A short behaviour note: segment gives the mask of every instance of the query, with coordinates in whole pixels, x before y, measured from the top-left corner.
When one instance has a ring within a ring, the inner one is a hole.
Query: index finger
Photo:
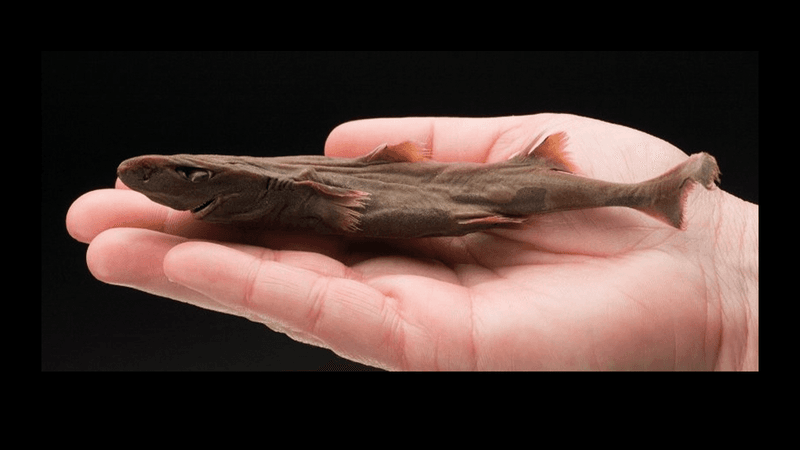
[[[188,211],[175,211],[168,207],[155,203],[142,194],[126,188],[121,189],[103,189],[87,192],[74,201],[67,212],[66,225],[69,234],[78,241],[88,243],[105,230],[113,228],[141,228],[189,238],[198,238],[224,240],[232,233],[232,228],[195,220]]]
[[[509,148],[508,155],[522,148],[534,137],[523,133],[512,133],[515,123],[521,123],[519,117],[478,118],[426,117],[410,117],[406,118],[383,118],[359,120],[345,123],[335,128],[330,134],[325,146],[326,156],[345,157],[355,157],[365,154],[383,143],[396,144],[407,140],[431,150],[433,160],[446,162],[460,161],[477,162],[488,162],[496,157],[495,150]]]

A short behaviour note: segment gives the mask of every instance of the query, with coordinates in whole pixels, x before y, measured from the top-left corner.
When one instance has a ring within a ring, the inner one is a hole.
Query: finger
[[[190,303],[200,307],[220,312],[233,313],[229,309],[215,302],[206,296],[169,280],[164,271],[164,258],[173,247],[186,241],[187,239],[147,230],[131,228],[116,228],[100,233],[91,243],[87,251],[87,265],[90,271],[97,279],[106,283],[130,287],[156,295]]]
[[[565,114],[534,114],[536,115],[482,118],[419,117],[367,119],[344,123],[333,130],[326,141],[325,152],[328,156],[351,157],[363,155],[383,143],[397,143],[408,140],[421,143],[432,151],[432,158],[439,161],[495,162],[504,160],[535,141],[557,132],[567,132],[567,151],[582,174],[610,181],[630,182],[643,180],[660,173],[685,159],[685,155],[675,147],[636,130],[596,120]]]
[[[105,189],[87,193],[75,201],[68,211],[66,222],[68,232],[78,241],[88,243],[104,231],[115,228],[142,228],[192,239],[201,239],[232,242],[243,242],[273,248],[297,250],[311,250],[334,257],[347,254],[347,241],[336,237],[311,234],[303,230],[293,231],[281,231],[241,228],[209,223],[194,219],[189,212],[176,211],[153,202],[143,195],[127,189]]]
[[[142,194],[126,189],[103,189],[85,193],[72,204],[67,214],[66,223],[69,234],[80,242],[89,243],[104,230],[123,227],[148,229],[191,238],[222,239],[230,234],[230,230],[216,225],[194,220],[189,212],[173,210],[165,206],[154,203]]]
[[[117,177],[115,184],[115,189],[131,190],[130,189],[127,185],[126,185],[118,178]]]
[[[378,360],[386,361],[387,343],[393,341],[387,337],[387,300],[380,292],[352,278],[345,267],[336,261],[320,255],[269,251],[259,254],[218,244],[203,242],[187,242],[172,249],[165,260],[165,270],[170,279],[206,296],[246,317],[266,324],[272,328],[286,333],[297,340],[327,347],[344,356],[374,365]],[[278,259],[285,256],[291,260],[286,263]]]
[[[413,118],[386,118],[361,120],[344,123],[333,130],[328,137],[325,148],[325,155],[343,157],[355,157],[363,154],[384,143],[395,143],[410,141],[421,144],[432,151],[432,158],[439,161],[465,161],[484,162],[488,160],[491,152],[502,138],[505,131],[513,128],[512,124],[519,122],[519,117],[484,118],[411,117]]]
[[[102,189],[89,192],[78,198],[71,206],[67,213],[66,222],[68,231],[75,239],[86,243],[90,242],[101,232],[111,228],[122,227],[138,227],[158,230],[162,228],[167,215],[166,211],[140,194],[128,190]]]

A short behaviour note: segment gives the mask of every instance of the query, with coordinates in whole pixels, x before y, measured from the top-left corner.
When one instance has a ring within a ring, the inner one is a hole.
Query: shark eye
[[[209,170],[191,167],[176,167],[176,172],[180,174],[183,178],[193,183],[197,183],[205,181],[211,178],[212,174]]]

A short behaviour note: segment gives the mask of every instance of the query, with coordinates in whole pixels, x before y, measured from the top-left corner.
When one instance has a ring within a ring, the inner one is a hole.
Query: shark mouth
[[[214,197],[203,203],[191,209],[192,214],[197,218],[201,218],[205,216],[213,210],[219,202],[218,201],[218,197]]]

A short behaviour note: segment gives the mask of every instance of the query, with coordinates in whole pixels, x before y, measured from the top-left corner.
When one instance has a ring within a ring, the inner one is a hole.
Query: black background
[[[259,52],[43,52],[42,57],[42,310],[42,370],[350,370],[363,368],[325,350],[297,343],[256,323],[99,282],[90,275],[85,264],[86,245],[70,239],[63,222],[69,205],[85,191],[113,186],[116,166],[125,158],[145,153],[218,153],[269,156],[283,154],[321,154],[327,133],[342,122],[363,118],[390,116],[493,116],[561,112],[587,116],[636,128],[671,142],[688,153],[705,151],[717,156],[722,172],[722,189],[758,204],[758,52],[561,52],[327,53]]]

